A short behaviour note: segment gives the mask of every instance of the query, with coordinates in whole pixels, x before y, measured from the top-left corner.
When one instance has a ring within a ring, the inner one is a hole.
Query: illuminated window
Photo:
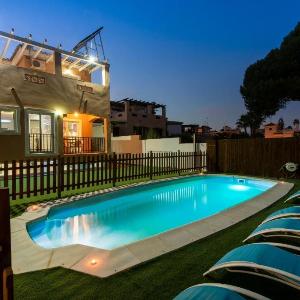
[[[11,108],[0,108],[0,133],[16,133],[18,132],[17,119],[17,109]]]
[[[64,120],[63,125],[63,132],[65,137],[80,137],[81,135],[81,124],[79,121],[73,120]]]

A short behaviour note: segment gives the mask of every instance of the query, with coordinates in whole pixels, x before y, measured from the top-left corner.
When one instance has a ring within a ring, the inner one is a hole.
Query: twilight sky
[[[50,45],[62,44],[64,49],[69,50],[81,39],[100,26],[104,26],[103,39],[106,54],[111,64],[111,99],[116,100],[128,97],[167,104],[168,119],[201,124],[207,123],[212,127],[218,129],[225,125],[233,125],[245,108],[239,92],[239,87],[242,81],[244,72],[248,65],[263,57],[270,49],[279,46],[282,39],[300,20],[300,0],[287,0],[283,1],[269,0],[162,0],[129,0],[125,1],[107,0],[57,0],[3,1],[0,8],[0,30],[9,31],[13,27],[17,35],[26,36],[31,32],[34,40],[41,41],[46,37]],[[276,122],[279,117],[284,117],[287,125],[295,118],[300,118],[300,102],[294,102],[271,119]]]

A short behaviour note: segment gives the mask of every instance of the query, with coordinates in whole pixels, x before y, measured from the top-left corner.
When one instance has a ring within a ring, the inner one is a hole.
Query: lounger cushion
[[[231,267],[234,263],[234,268],[238,270],[239,266],[245,268],[246,264],[250,269],[249,265],[253,265],[253,268],[259,268],[266,271],[266,268],[271,268],[273,273],[280,273],[280,277],[286,277],[293,280],[300,288],[300,256],[297,255],[277,247],[270,245],[266,243],[253,243],[236,248],[229,252],[218,261],[205,275],[210,275],[215,277],[214,274],[218,274],[218,271],[222,271],[225,268]],[[282,272],[285,272],[284,276]],[[296,278],[292,277],[296,276]]]
[[[290,207],[289,207],[276,211],[268,216],[264,222],[266,222],[266,221],[278,218],[291,216],[295,216],[299,215],[300,218],[300,206],[292,206]]]
[[[173,299],[176,300],[198,300],[203,299],[208,300],[240,300],[247,299],[236,292],[235,292],[226,288],[221,287],[217,286],[201,285],[197,286],[194,286],[187,289],[183,291]]]
[[[286,202],[292,200],[293,199],[300,198],[300,190],[294,193],[286,199]]]
[[[294,237],[298,241],[300,237],[300,219],[292,218],[285,218],[281,219],[276,219],[260,224],[243,242],[249,242],[254,241],[263,237],[264,239],[268,237],[279,241],[279,238],[283,238],[285,237],[289,239]]]
[[[277,219],[264,223],[263,223],[256,228],[253,232],[252,234],[255,233],[266,230],[276,229],[284,231],[284,230],[299,231],[300,231],[300,219],[292,218],[285,218],[281,219]]]

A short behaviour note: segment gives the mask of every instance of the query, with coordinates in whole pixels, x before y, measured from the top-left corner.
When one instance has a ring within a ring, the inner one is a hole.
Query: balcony
[[[63,137],[64,154],[68,155],[77,154],[98,153],[105,152],[105,139],[101,137]],[[32,154],[40,154],[55,153],[55,138],[53,134],[29,134],[29,152]]]
[[[38,154],[39,153],[53,153],[54,151],[54,135],[52,134],[42,134],[36,133],[38,134],[29,134],[29,152],[32,153]]]
[[[92,153],[96,153],[105,152],[105,139],[101,137],[64,137],[64,154],[77,154]]]

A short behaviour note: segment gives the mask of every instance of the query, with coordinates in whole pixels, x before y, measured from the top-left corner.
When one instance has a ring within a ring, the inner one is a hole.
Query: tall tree
[[[269,52],[266,57],[249,66],[246,70],[242,86],[240,87],[240,91],[247,109],[250,114],[258,116],[262,120],[269,116],[274,115],[279,109],[284,108],[289,101],[300,101],[300,22],[291,33],[289,33],[284,39],[279,48],[274,49]]]
[[[250,121],[251,121],[248,115],[247,114],[243,114],[243,116],[242,114],[238,120],[237,120],[236,124],[239,128],[243,129],[245,134],[248,135],[248,131],[247,130],[250,125]]]

